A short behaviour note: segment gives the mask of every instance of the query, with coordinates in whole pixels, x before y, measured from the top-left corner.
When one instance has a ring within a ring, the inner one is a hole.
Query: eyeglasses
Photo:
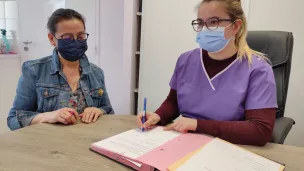
[[[64,39],[67,43],[71,43],[75,41],[75,36],[72,34],[67,33],[69,34],[64,34],[60,36],[60,39]],[[89,34],[87,33],[81,33],[77,35],[76,40],[82,43],[86,42],[89,36]],[[54,36],[57,40],[58,38],[55,37],[55,34]]]
[[[219,26],[220,22],[234,22],[234,20],[230,19],[223,19],[215,18],[212,18],[208,19],[205,23],[203,20],[199,19],[193,20],[192,23],[193,28],[196,32],[200,32],[202,30],[205,25],[207,29],[213,31],[211,30],[216,30]]]

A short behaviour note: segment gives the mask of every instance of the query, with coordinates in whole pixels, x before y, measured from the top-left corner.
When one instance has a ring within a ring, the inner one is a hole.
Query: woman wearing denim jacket
[[[48,37],[51,43],[55,48],[52,55],[41,59],[25,62],[22,67],[22,74],[19,80],[17,88],[16,95],[13,106],[9,113],[7,120],[8,125],[11,130],[15,130],[24,127],[40,123],[61,123],[66,125],[75,124],[80,117],[82,122],[89,123],[95,122],[101,115],[114,113],[106,90],[103,71],[97,66],[89,62],[85,54],[87,47],[87,39],[89,35],[85,31],[85,22],[83,16],[74,10],[68,9],[57,9],[49,19],[47,26],[49,30]]]

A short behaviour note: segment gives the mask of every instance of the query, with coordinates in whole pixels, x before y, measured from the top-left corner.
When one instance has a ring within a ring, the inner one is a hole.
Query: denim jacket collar
[[[59,60],[58,53],[56,49],[54,49],[52,56],[51,73],[51,74],[55,74],[61,70],[61,65]],[[86,55],[84,55],[80,60],[80,66],[82,70],[82,73],[86,75],[93,72],[92,71],[91,66],[88,59]]]

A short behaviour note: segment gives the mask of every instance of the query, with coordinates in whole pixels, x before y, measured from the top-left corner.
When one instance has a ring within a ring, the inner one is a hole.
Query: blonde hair
[[[254,50],[250,48],[246,40],[248,32],[248,25],[246,17],[242,8],[241,0],[203,0],[198,6],[198,8],[204,3],[212,2],[215,1],[224,3],[228,14],[233,20],[241,19],[243,21],[243,25],[239,31],[235,36],[235,43],[238,49],[238,56],[241,60],[244,58],[248,58],[248,62],[251,63],[252,61],[252,56],[254,55],[258,57],[267,61],[268,61],[268,58],[262,53]]]

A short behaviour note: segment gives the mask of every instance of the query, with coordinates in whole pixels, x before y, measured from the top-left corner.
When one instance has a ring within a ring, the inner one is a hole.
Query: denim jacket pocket
[[[57,105],[58,98],[59,92],[60,94],[60,90],[59,88],[47,87],[39,87],[37,88],[38,96],[38,110],[42,110],[43,112],[47,112],[54,111]]]
[[[95,88],[94,90],[93,88],[90,92],[90,96],[92,97],[93,102],[93,106],[96,107],[100,106],[104,93],[103,89],[101,88]]]

